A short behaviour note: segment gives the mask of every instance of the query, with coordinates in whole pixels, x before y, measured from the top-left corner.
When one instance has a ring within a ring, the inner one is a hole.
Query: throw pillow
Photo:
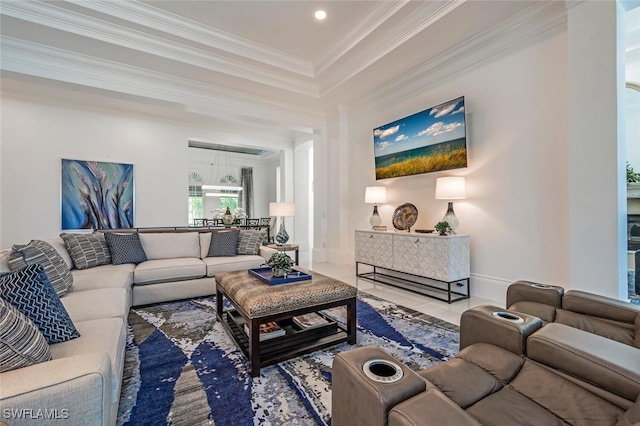
[[[67,249],[73,260],[75,268],[80,269],[85,269],[112,263],[110,251],[103,234],[99,233],[87,234],[75,234],[63,233],[59,235],[63,240]]]
[[[62,257],[53,246],[44,241],[37,240],[33,240],[27,245],[13,245],[9,260],[9,265],[12,270],[19,270],[29,265],[38,264],[42,265],[48,278],[53,285],[57,294],[60,296],[66,294],[73,283],[73,277],[68,266]]]
[[[15,307],[22,313],[33,321],[49,344],[66,341],[80,336],[60,299],[54,289],[41,265],[35,264],[11,273],[0,275],[0,296]]]
[[[237,247],[240,230],[236,229],[237,230],[221,231],[212,232],[211,241],[208,253],[208,257],[225,256],[236,256],[237,252]]]
[[[104,234],[104,235],[111,254],[113,264],[116,265],[130,263],[138,264],[147,260],[144,250],[140,241],[138,233],[124,234],[119,234],[108,232]]]
[[[237,254],[242,255],[255,255],[259,254],[259,249],[266,237],[266,230],[249,230],[241,229],[239,235],[237,249]]]
[[[0,373],[51,360],[51,355],[49,346],[42,334],[32,321],[5,300],[0,297]]]

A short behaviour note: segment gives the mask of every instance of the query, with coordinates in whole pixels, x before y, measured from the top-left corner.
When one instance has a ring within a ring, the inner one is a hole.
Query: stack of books
[[[282,328],[275,322],[271,321],[273,322],[263,323],[265,324],[260,324],[260,336],[259,340],[262,341],[285,335],[286,331]],[[245,324],[244,329],[248,337],[249,334],[249,329],[247,324]]]
[[[317,313],[313,312],[315,313],[310,313],[298,316],[292,318],[293,322],[301,329],[306,329],[320,326],[328,324],[328,321],[323,317]]]

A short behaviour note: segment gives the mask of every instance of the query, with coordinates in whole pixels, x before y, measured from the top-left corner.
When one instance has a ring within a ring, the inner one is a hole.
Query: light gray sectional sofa
[[[142,232],[138,234],[147,260],[140,263],[108,264],[82,269],[74,268],[74,261],[61,238],[47,240],[63,258],[73,277],[73,284],[60,299],[80,334],[78,338],[50,345],[51,360],[0,373],[0,420],[12,425],[41,424],[43,419],[52,418],[66,425],[112,425],[116,423],[127,333],[127,318],[129,307],[215,294],[215,278],[216,273],[259,267],[273,251],[259,245],[259,254],[241,254],[233,256],[208,256],[212,234],[210,230],[206,232]],[[11,248],[0,251],[0,274],[10,272],[9,261]]]

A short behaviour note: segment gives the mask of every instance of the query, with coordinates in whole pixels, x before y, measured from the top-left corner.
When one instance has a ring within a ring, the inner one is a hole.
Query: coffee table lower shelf
[[[279,326],[285,330],[285,335],[259,342],[259,367],[265,367],[298,356],[348,341],[348,332],[343,326],[320,313],[328,322],[324,325],[299,330],[291,318],[277,321]],[[224,311],[221,323],[235,342],[247,360],[251,364],[248,337],[244,330],[245,320],[236,309],[229,309]],[[256,371],[251,374],[255,375]]]

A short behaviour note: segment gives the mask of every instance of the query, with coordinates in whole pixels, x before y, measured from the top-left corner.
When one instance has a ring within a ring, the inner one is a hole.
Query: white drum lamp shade
[[[365,194],[365,203],[370,204],[377,204],[386,203],[387,201],[386,187],[380,186],[373,186],[369,187],[366,187]]]
[[[459,224],[458,220],[454,213],[452,200],[457,199],[467,199],[465,177],[442,177],[437,179],[436,184],[435,199],[445,199],[449,200],[447,212],[441,221],[447,221],[451,229],[455,231]]]
[[[289,202],[271,202],[269,205],[269,215],[276,217],[282,217],[281,224],[277,234],[274,236],[276,242],[281,245],[287,243],[289,236],[286,230],[285,226],[284,217],[288,217],[295,216],[295,203]]]
[[[295,216],[295,203],[289,202],[271,202],[269,205],[269,215],[276,217],[284,217]]]
[[[370,218],[370,223],[373,228],[380,226],[382,222],[377,210],[377,204],[386,203],[387,201],[386,187],[380,186],[373,186],[371,187],[366,187],[365,194],[365,203],[370,204],[374,204],[374,209],[372,214]]]
[[[446,199],[450,200],[457,199],[467,199],[465,177],[442,177],[437,179],[436,184],[436,192],[435,199]]]

